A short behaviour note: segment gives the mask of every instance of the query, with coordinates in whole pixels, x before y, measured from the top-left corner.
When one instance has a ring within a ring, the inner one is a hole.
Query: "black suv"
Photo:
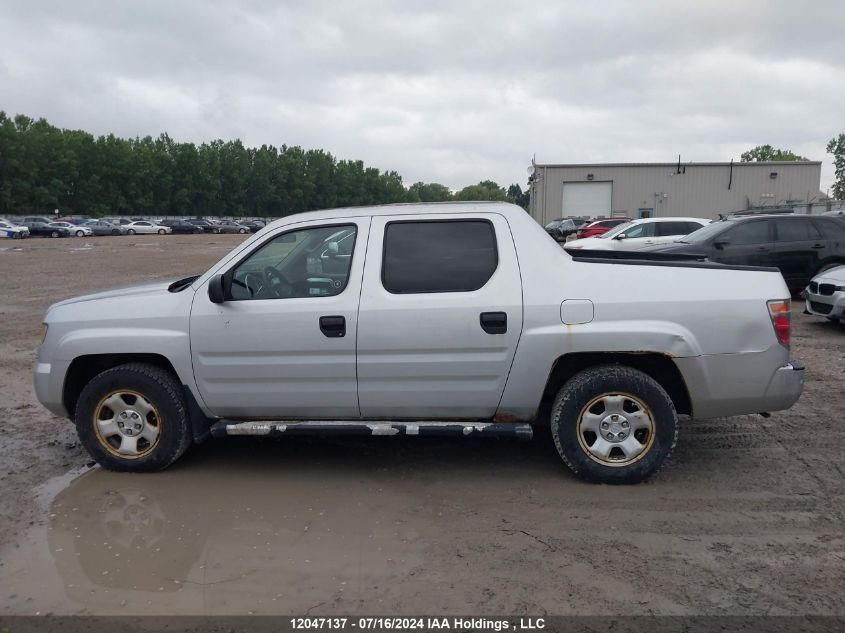
[[[827,268],[845,264],[845,222],[837,218],[801,215],[753,216],[746,215],[729,217],[712,223],[684,237],[681,241],[652,247],[643,250],[657,252],[701,255],[714,262],[779,268],[791,292],[796,292],[804,287],[812,277]]]

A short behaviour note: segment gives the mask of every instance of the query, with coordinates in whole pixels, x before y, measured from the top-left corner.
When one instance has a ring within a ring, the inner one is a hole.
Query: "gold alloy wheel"
[[[580,448],[593,460],[603,465],[614,467],[628,466],[645,456],[653,444],[655,432],[655,425],[652,412],[645,404],[633,395],[625,393],[606,393],[594,398],[582,408],[577,421],[577,434]]]
[[[112,454],[123,459],[135,459],[145,456],[155,448],[160,438],[161,418],[155,406],[140,393],[125,388],[108,393],[100,400],[95,410],[93,424],[97,439],[103,447]]]

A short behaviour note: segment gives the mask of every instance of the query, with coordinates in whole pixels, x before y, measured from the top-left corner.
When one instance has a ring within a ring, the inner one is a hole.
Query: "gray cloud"
[[[503,184],[525,181],[527,165],[535,152],[540,162],[631,161],[673,160],[680,152],[685,160],[729,160],[751,146],[768,142],[823,161],[823,189],[832,182],[832,167],[823,147],[832,135],[845,131],[845,42],[827,27],[845,23],[845,4],[838,0],[803,3],[757,0],[680,2],[378,2],[221,2],[193,1],[75,2],[6,1],[0,7],[0,109],[46,117],[56,125],[131,136],[168,132],[177,139],[195,141],[239,137],[247,144],[292,144],[325,148],[341,158],[359,158],[374,166],[399,171],[407,181],[438,181],[456,188],[489,177]]]

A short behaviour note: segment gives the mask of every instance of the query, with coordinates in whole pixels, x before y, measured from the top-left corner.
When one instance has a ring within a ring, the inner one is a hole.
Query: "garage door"
[[[576,215],[594,217],[600,215],[610,216],[612,200],[612,181],[605,182],[589,182],[563,183],[563,199],[562,206],[563,216]]]

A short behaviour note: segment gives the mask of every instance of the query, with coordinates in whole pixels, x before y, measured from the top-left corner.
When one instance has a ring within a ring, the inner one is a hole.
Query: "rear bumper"
[[[789,409],[799,398],[803,389],[805,371],[803,363],[796,361],[784,362],[784,348],[777,346],[765,351],[730,354],[708,355],[676,359],[676,363],[684,378],[691,400],[693,417],[700,419],[774,411]]]

